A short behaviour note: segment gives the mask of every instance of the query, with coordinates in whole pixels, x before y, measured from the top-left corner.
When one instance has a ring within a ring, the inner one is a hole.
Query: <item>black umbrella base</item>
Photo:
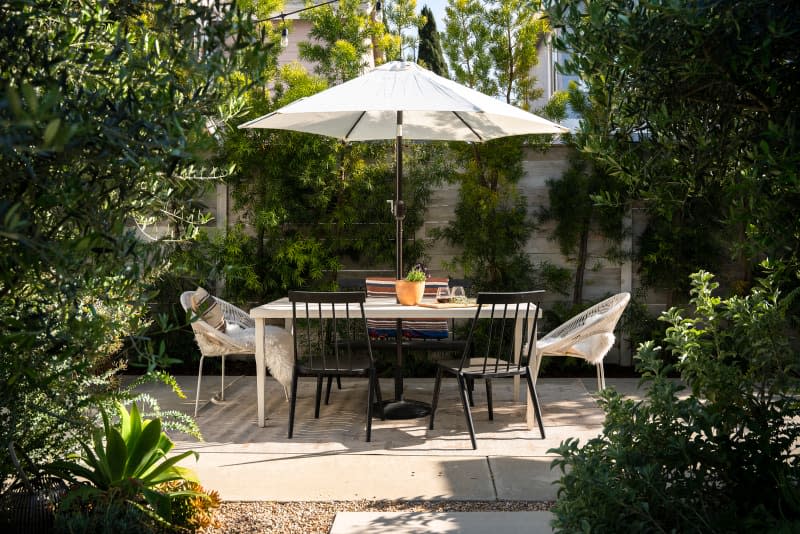
[[[392,420],[397,420],[412,419],[426,417],[431,413],[431,405],[425,402],[403,399],[405,400],[392,400],[383,402],[383,407],[385,419]],[[373,410],[374,417],[380,417],[379,409],[376,405]]]

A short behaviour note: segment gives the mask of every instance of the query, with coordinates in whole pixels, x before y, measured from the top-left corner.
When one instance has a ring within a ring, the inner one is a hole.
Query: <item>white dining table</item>
[[[266,377],[264,328],[268,320],[283,320],[286,328],[291,331],[292,323],[292,305],[287,296],[249,310],[250,316],[255,322],[255,352],[257,375],[257,395],[258,427],[264,427],[266,418],[265,407],[265,385]],[[413,306],[401,305],[391,298],[373,298],[366,298],[365,307],[365,314],[371,319],[472,319],[475,315],[477,307],[473,304],[456,307],[435,307],[420,305]],[[515,347],[520,347],[522,340],[524,318],[519,318],[515,325],[514,339]],[[534,416],[531,399],[528,398],[526,416],[528,427],[532,429],[534,424]],[[520,398],[519,377],[514,377],[514,398]],[[491,315],[491,307],[485,307],[480,315]],[[422,304],[432,304],[434,299],[426,300]],[[529,323],[533,321],[531,316]]]

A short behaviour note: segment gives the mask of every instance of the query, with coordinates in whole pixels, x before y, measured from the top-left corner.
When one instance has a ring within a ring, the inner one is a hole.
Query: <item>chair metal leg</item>
[[[470,406],[473,407],[475,406],[474,401],[473,395],[474,385],[474,379],[472,378],[468,378],[466,379],[467,383],[467,393]]]
[[[597,381],[598,391],[602,391],[606,388],[603,363],[602,361],[596,365],[597,369]]]
[[[429,421],[429,429],[432,430],[434,429],[434,418],[437,408],[443,371],[441,367],[437,367],[435,378],[435,382],[434,391],[433,397],[431,405],[431,409]]]
[[[459,373],[457,377],[459,384],[459,390],[467,424],[473,449],[477,449],[474,427],[471,411],[467,397],[467,391],[468,391],[465,377]]]
[[[376,371],[375,382],[374,380],[375,397],[376,401],[380,414],[381,420],[385,422],[385,414],[383,404],[382,396],[380,386],[380,381],[378,377]]]
[[[534,408],[536,417],[542,438],[543,440],[545,437],[545,433],[543,423],[542,415],[538,398],[532,378],[530,372],[525,375],[529,390]]]
[[[224,402],[225,380],[225,355],[222,355],[221,360],[221,387],[219,395],[219,400]]]
[[[203,366],[205,356],[201,354],[201,359],[200,359],[198,376],[196,393],[196,397],[194,415],[195,419],[197,417],[199,401],[201,382]]]
[[[342,388],[341,378],[338,374],[336,377],[337,385],[337,389],[341,390]]]
[[[330,394],[332,386],[333,376],[329,376],[327,380],[326,392],[325,397],[325,402],[324,400],[325,405],[329,405]],[[337,382],[341,382],[338,376],[337,377]],[[341,387],[339,384],[339,389],[341,389]]]
[[[296,402],[298,386],[298,374],[296,368],[293,373],[291,388],[290,409],[289,420],[288,437],[290,440],[293,436],[293,432],[295,413]]]
[[[368,379],[369,379],[368,388],[367,417],[366,428],[366,442],[371,442],[371,434],[373,411],[373,407],[375,388],[375,369],[370,369]]]
[[[492,388],[492,384],[491,379],[488,378],[485,380],[486,384],[486,390],[488,405],[488,412],[489,420],[493,422],[493,409]]]
[[[318,375],[317,378],[316,390],[315,401],[315,416],[314,414],[315,419],[318,419],[320,415],[320,408],[322,388],[323,379],[322,375]]]

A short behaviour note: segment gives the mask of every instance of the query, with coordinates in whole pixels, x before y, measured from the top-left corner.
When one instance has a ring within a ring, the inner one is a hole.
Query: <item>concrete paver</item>
[[[456,512],[434,513],[390,512],[347,512],[337,514],[329,534],[379,534],[383,533],[402,534],[434,533],[441,534],[451,533],[466,534],[515,534],[523,532],[530,534],[543,534],[553,532],[549,525],[552,515],[548,512]]]
[[[454,380],[444,382],[434,430],[428,430],[428,418],[404,421],[373,421],[373,442],[364,442],[364,381],[343,381],[343,390],[334,390],[330,405],[322,407],[321,419],[313,419],[313,381],[300,382],[294,439],[286,437],[288,406],[280,386],[272,379],[267,379],[267,427],[259,428],[256,423],[255,376],[226,377],[226,402],[220,403],[205,401],[197,419],[205,441],[185,436],[171,436],[176,443],[175,452],[192,449],[200,453],[198,462],[187,458],[183,464],[196,470],[204,487],[218,491],[223,500],[235,501],[418,500],[545,501],[556,500],[558,471],[549,469],[555,454],[547,451],[571,436],[584,443],[602,431],[603,414],[596,402],[594,379],[540,379],[537,384],[547,438],[542,440],[537,428],[529,430],[525,424],[525,398],[514,400],[510,384],[495,383],[495,420],[489,422],[483,388],[476,388],[473,414],[479,449],[471,448]],[[517,532],[550,533],[548,512],[366,513],[338,514],[331,534],[423,532]],[[146,391],[158,398],[162,408],[193,412],[195,377],[176,377],[189,398],[180,401],[165,387],[147,386]],[[424,401],[432,395],[432,379],[407,379],[406,392]],[[608,384],[629,395],[640,395],[637,379],[607,379]],[[208,399],[219,387],[218,377],[204,377],[201,398]],[[391,395],[389,380],[381,383],[386,396]]]
[[[550,469],[552,458],[532,457],[507,457],[496,456],[488,458],[494,482],[497,500],[555,501],[557,497],[557,486],[553,483],[559,479],[559,471]]]

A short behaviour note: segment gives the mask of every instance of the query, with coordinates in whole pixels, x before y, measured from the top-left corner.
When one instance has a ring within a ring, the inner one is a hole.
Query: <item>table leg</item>
[[[396,359],[394,369],[395,399],[383,402],[384,418],[391,420],[411,419],[424,417],[430,414],[430,404],[424,402],[413,400],[404,399],[404,388],[402,372],[403,355],[402,348],[402,320],[396,320],[396,338]],[[375,414],[377,417],[379,412],[375,410]]]
[[[514,347],[515,363],[517,363],[523,347],[523,319],[519,318],[515,323],[514,340]],[[526,393],[526,422],[529,430],[533,430],[535,423],[534,411],[532,399],[530,395]],[[513,376],[513,390],[512,394],[514,399],[520,399],[520,376]],[[533,319],[529,319],[527,327],[529,331],[533,326]],[[530,338],[535,341],[538,337],[535,331]],[[532,353],[534,358],[536,357],[535,346]],[[528,363],[530,369],[532,361]]]
[[[255,354],[256,366],[257,388],[257,399],[258,427],[264,427],[265,425],[265,355],[264,330],[265,323],[265,319],[255,319]]]
[[[523,324],[523,320],[520,316],[515,322],[514,335],[514,363],[519,363],[519,361],[522,345]],[[516,401],[520,399],[520,376],[514,376],[513,379],[512,398]]]

